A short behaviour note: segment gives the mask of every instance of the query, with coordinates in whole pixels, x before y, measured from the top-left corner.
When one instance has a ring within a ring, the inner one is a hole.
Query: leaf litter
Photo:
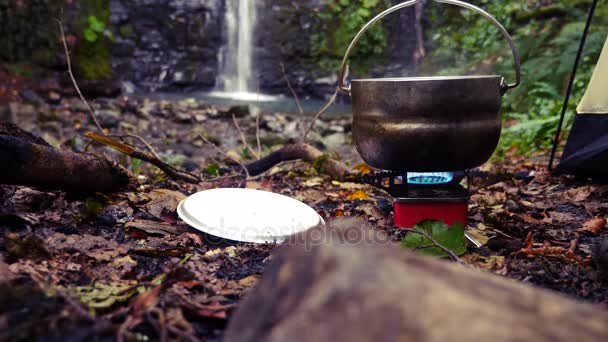
[[[404,236],[404,230],[392,227],[391,197],[382,190],[353,181],[341,182],[320,174],[306,163],[298,162],[278,165],[265,175],[252,180],[228,176],[230,162],[218,156],[213,148],[200,146],[191,126],[174,122],[172,115],[185,107],[207,117],[205,130],[218,135],[226,150],[241,150],[231,119],[212,116],[215,108],[202,104],[197,105],[146,99],[136,103],[129,99],[129,106],[153,108],[150,114],[139,117],[126,111],[122,114],[125,122],[137,128],[143,120],[151,127],[164,127],[163,131],[151,134],[151,144],[185,155],[202,170],[213,170],[204,181],[195,185],[167,180],[154,169],[143,164],[137,166],[140,179],[123,192],[107,195],[83,195],[4,185],[0,185],[0,284],[15,305],[0,310],[0,321],[18,318],[22,309],[33,312],[11,331],[13,337],[30,330],[33,336],[50,336],[60,319],[62,330],[54,330],[68,336],[92,334],[96,336],[158,339],[160,325],[168,327],[170,337],[189,336],[209,340],[220,340],[228,320],[245,294],[259,282],[276,246],[218,241],[186,226],[176,215],[176,207],[185,197],[198,191],[221,187],[245,187],[276,192],[296,198],[310,205],[326,220],[342,216],[362,216],[377,229],[386,231],[396,244],[404,240],[416,247],[428,245],[423,239]],[[466,246],[459,229],[424,227],[460,255],[463,261],[481,270],[562,292],[576,298],[596,303],[608,303],[608,289],[603,280],[602,272],[608,259],[597,246],[608,237],[604,218],[608,215],[607,187],[571,177],[552,177],[543,170],[544,164],[515,158],[510,161],[485,165],[496,177],[473,180],[474,194],[470,202],[469,225],[465,230],[483,244],[480,248]],[[86,132],[86,128],[72,122],[87,123],[86,114],[74,112],[58,141],[65,143]],[[353,147],[345,145],[341,150],[350,150],[352,154],[341,156],[361,174],[368,174],[374,171],[360,161]],[[238,122],[247,134],[255,134],[255,120],[247,117]],[[70,110],[72,102],[66,98],[62,108],[48,107],[47,111]],[[430,246],[418,250],[440,254]],[[121,155],[104,150],[119,161]]]

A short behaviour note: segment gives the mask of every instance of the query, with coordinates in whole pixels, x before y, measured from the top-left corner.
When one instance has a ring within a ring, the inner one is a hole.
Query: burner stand
[[[394,199],[393,207],[395,226],[402,228],[410,228],[419,222],[425,220],[440,220],[451,226],[455,223],[461,223],[466,226],[468,222],[468,203],[470,196],[468,189],[458,183],[458,179],[448,184],[428,185],[419,185],[407,184],[406,178],[397,173],[383,173],[368,177],[367,182],[388,192]],[[388,178],[388,186],[385,185]]]

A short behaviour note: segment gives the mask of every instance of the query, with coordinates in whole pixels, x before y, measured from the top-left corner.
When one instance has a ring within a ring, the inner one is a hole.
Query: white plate
[[[309,206],[295,199],[282,195],[266,191],[238,188],[221,188],[203,191],[192,195],[184,200],[178,205],[177,212],[180,218],[192,227],[208,234],[227,239],[245,242],[261,243],[272,242],[283,242],[288,236],[303,232],[324,222],[317,212]]]

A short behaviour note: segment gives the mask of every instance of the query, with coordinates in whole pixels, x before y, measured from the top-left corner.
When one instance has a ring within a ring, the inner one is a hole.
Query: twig
[[[55,19],[58,23],[60,30],[62,40],[66,58],[68,70],[68,73],[70,77],[74,87],[78,94],[81,100],[85,103],[94,122],[97,127],[102,134],[105,134],[97,119],[95,113],[93,109],[89,103],[85,98],[80,90],[73,74],[70,55],[67,43],[63,26],[63,23],[61,19]]]
[[[323,115],[331,106],[336,101],[338,93],[339,93],[340,89],[341,88],[337,87],[336,88],[334,92],[328,101],[314,116],[309,126],[305,132],[303,136],[303,141],[306,141],[307,137],[309,133],[314,127],[314,125],[321,115]],[[347,78],[349,74],[349,69],[348,65],[346,65],[346,69],[344,74],[344,78]]]
[[[162,161],[147,142],[145,144],[152,151],[149,153],[143,152],[130,145],[116,140],[106,135],[101,135],[94,132],[89,132],[84,135],[96,142],[111,148],[129,156],[149,163],[157,167],[167,174],[170,178],[183,180],[193,184],[198,184],[202,180],[198,176],[188,172],[180,170]],[[136,137],[142,141],[145,141],[142,137]]]
[[[418,234],[429,240],[434,246],[439,248],[443,251],[448,254],[451,259],[455,262],[462,264],[465,264],[455,253],[448,248],[444,246],[437,241],[429,234],[428,233],[418,229],[409,229],[408,232]],[[429,247],[427,246],[423,246],[424,248]]]
[[[250,175],[248,170],[246,166],[241,162],[231,156],[227,153],[225,152],[201,134],[199,134],[199,136],[205,143],[209,144],[215,148],[217,152],[218,152],[227,158],[239,165],[244,171],[248,179],[250,178]]]
[[[256,115],[256,132],[257,152],[257,159],[259,160],[262,154],[262,150],[260,138],[260,127],[259,125],[261,113],[258,113],[257,117]]]
[[[314,125],[321,115],[323,115],[335,101],[340,90],[337,86],[336,89],[331,97],[327,103],[316,113],[311,122],[309,126],[305,132],[303,136],[303,140],[305,141],[310,131],[313,129]]]
[[[148,150],[153,156],[160,160],[161,160],[161,158],[149,142],[148,142],[142,137],[138,135],[134,134],[126,134],[121,137],[122,136],[116,136],[120,138],[124,137],[128,137],[133,138],[141,142]]]
[[[297,106],[300,114],[304,114],[304,111],[300,103],[299,97],[292,86],[291,82],[290,82],[288,77],[283,63],[280,63],[280,67],[281,71],[289,89],[293,96]]]
[[[246,137],[236,118],[236,117],[233,113],[232,117],[234,125],[238,131],[239,132],[242,143],[246,149],[247,149],[252,153],[253,153],[255,157],[259,160],[260,158],[259,154],[253,149],[247,141]]]

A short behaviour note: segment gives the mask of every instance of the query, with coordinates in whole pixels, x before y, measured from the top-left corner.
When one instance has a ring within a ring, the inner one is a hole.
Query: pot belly
[[[474,168],[483,164],[490,158],[498,143],[500,136],[501,124],[498,112],[477,114],[474,119],[461,122],[425,121],[403,118],[388,118],[380,113],[355,114],[353,125],[353,136],[356,147],[361,156],[369,165],[384,170],[421,172],[462,170]]]

